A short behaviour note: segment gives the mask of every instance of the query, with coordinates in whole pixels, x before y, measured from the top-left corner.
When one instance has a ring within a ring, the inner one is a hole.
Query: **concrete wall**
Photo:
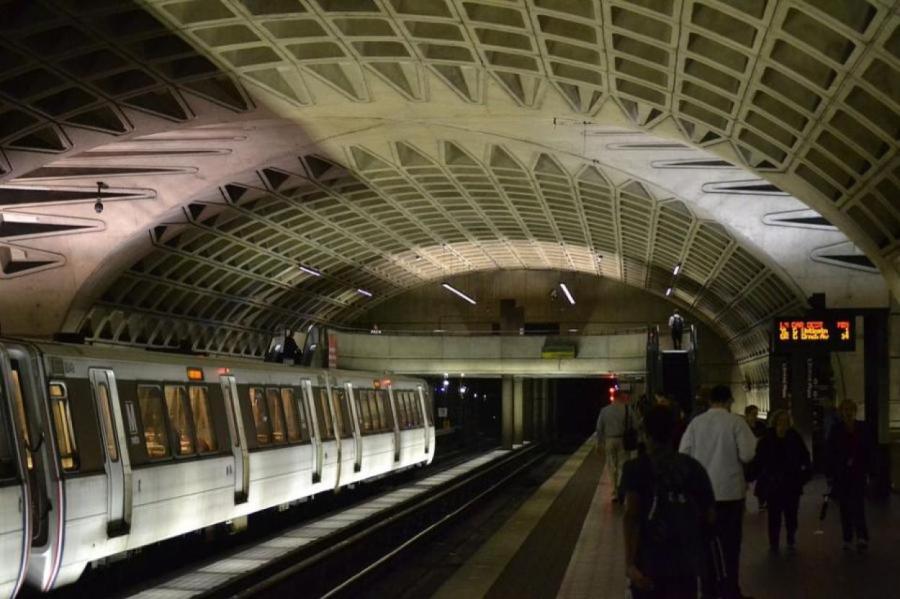
[[[663,298],[634,287],[604,278],[578,273],[551,271],[506,270],[473,273],[450,278],[446,281],[475,298],[478,303],[473,306],[461,300],[435,283],[416,288],[377,306],[356,322],[355,326],[367,331],[376,323],[386,334],[393,330],[416,331],[487,332],[501,322],[500,299],[513,299],[523,308],[526,323],[559,323],[561,333],[568,334],[569,329],[576,329],[573,335],[601,333],[625,329],[644,328],[651,324],[659,325],[663,330],[662,340],[665,345],[671,343],[667,334],[667,321],[675,305]],[[700,338],[699,366],[701,385],[730,384],[736,396],[743,397],[742,379],[731,352],[722,338],[695,316],[681,310],[687,322],[698,325]],[[574,306],[567,302],[558,286],[560,282],[565,282],[577,300]],[[557,291],[556,299],[550,298],[553,290]]]

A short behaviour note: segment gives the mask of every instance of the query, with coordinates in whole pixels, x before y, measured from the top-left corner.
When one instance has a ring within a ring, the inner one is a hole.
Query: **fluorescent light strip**
[[[462,299],[468,302],[473,305],[477,304],[474,299],[450,285],[446,283],[442,283],[442,287],[453,293]]]
[[[314,269],[301,265],[297,266],[301,271],[311,275],[313,276],[320,277],[322,273]]]
[[[370,297],[370,299],[373,295],[372,293],[366,290],[360,288],[356,289],[357,293],[366,297]]]
[[[673,276],[677,276],[679,273],[681,269],[681,264],[679,263],[675,265],[673,272]]]
[[[571,305],[575,305],[575,301],[573,297],[565,283],[560,283],[559,285],[560,287],[563,291],[567,299]]]
[[[666,291],[665,295],[668,297],[672,295],[673,290],[672,287],[669,287]]]

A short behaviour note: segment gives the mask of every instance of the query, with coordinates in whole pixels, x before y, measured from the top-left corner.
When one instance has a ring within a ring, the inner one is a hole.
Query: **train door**
[[[245,503],[248,499],[249,493],[249,455],[246,442],[246,438],[236,384],[235,376],[221,376],[220,381],[231,442],[231,449],[234,461],[234,500],[235,504]]]
[[[397,413],[394,394],[392,386],[388,385],[387,389],[392,417],[394,437],[394,462],[399,462],[401,455],[401,438],[399,426],[399,418]]]
[[[29,485],[25,483],[28,473],[23,449],[24,431],[19,429],[15,416],[17,409],[11,389],[11,371],[5,349],[0,345],[0,514],[10,514],[7,518],[0,519],[0,553],[5,557],[0,564],[0,594],[14,597],[23,583],[30,549],[31,525],[33,517]]]
[[[417,385],[417,393],[423,417],[422,421],[424,437],[424,449],[425,453],[429,453],[430,447],[430,440],[431,436],[429,428],[431,424],[430,421],[430,416],[427,410],[428,402],[426,401],[424,389],[422,385]]]
[[[94,399],[100,426],[108,488],[107,498],[108,504],[108,516],[107,533],[109,537],[114,537],[129,534],[132,504],[131,470],[124,429],[120,402],[118,397],[115,376],[112,370],[107,369],[91,368],[89,373]]]
[[[338,491],[340,487],[342,463],[343,442],[342,437],[342,426],[335,406],[339,402],[342,391],[333,387],[331,379],[326,373],[324,378],[328,397],[328,405],[334,429],[336,452],[336,469],[335,490]]]
[[[32,352],[24,346],[7,345],[0,359],[9,390],[12,407],[12,419],[23,448],[29,499],[32,547],[42,547],[47,544],[49,536],[51,506],[48,495],[48,481],[44,480],[46,465],[41,449],[46,436],[42,431],[39,407],[42,387],[35,372],[36,364],[32,359]]]
[[[351,419],[351,433],[354,439],[355,451],[354,472],[360,472],[362,464],[362,440],[360,428],[360,416],[358,406],[352,384],[348,382],[344,385],[347,400],[344,409],[350,409],[347,415]]]
[[[316,414],[312,384],[308,378],[301,381],[302,396],[301,400],[306,407],[306,412],[309,416],[308,418],[313,454],[313,465],[312,482],[315,484],[321,481],[323,465],[323,457],[324,449],[320,432],[320,426]]]

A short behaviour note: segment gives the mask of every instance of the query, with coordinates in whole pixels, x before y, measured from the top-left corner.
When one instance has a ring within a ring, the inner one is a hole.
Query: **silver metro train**
[[[222,522],[244,523],[247,515],[417,465],[431,463],[435,449],[431,394],[423,380],[366,373],[293,367],[242,359],[198,357],[133,350],[0,339],[0,556],[0,596],[14,596],[24,582],[44,591],[76,581],[89,563]]]

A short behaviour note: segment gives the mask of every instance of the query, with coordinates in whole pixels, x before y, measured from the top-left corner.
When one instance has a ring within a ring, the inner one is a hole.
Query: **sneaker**
[[[862,539],[857,542],[857,547],[856,545],[857,550],[859,553],[863,553],[867,552],[868,548],[868,541],[863,539]]]

